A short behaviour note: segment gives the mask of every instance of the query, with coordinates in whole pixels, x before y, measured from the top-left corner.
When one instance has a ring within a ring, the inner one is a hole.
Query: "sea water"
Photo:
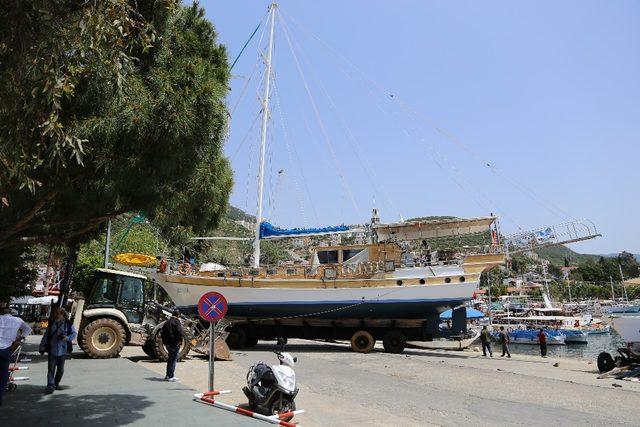
[[[588,335],[588,344],[571,343],[563,345],[548,345],[548,356],[590,359],[596,359],[601,352],[608,352],[614,357],[618,354],[617,349],[621,347],[626,347],[626,343],[612,327],[610,333]],[[523,344],[515,344],[511,343],[509,348],[511,352],[517,354],[540,355],[540,350],[539,345]],[[636,314],[624,314],[624,316],[640,316],[640,313]]]

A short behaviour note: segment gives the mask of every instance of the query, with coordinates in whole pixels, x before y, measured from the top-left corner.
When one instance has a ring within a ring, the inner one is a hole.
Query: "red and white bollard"
[[[194,394],[194,400],[205,404],[223,409],[232,412],[258,419],[273,424],[275,424],[286,427],[301,427],[297,424],[280,419],[302,413],[305,411],[303,410],[298,410],[281,414],[271,416],[267,416],[233,405],[218,401],[212,398],[212,396],[231,393],[230,389],[221,391],[213,391],[202,393],[198,393]]]

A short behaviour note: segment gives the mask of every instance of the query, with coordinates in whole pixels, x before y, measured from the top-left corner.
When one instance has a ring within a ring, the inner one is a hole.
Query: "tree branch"
[[[45,243],[63,243],[88,232],[94,229],[104,221],[95,221],[77,230],[61,235],[31,236],[20,237],[1,243],[0,244],[0,249],[17,246],[24,246],[32,244]]]
[[[29,222],[31,222],[38,212],[40,212],[47,203],[57,196],[57,191],[54,190],[47,193],[39,199],[38,199],[30,210],[11,226],[0,232],[0,241],[3,241],[28,227]]]

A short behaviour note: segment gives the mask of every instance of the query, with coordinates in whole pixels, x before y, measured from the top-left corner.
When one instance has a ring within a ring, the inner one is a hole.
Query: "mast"
[[[265,74],[266,78],[262,103],[262,116],[261,137],[258,179],[257,208],[256,217],[255,232],[253,248],[253,267],[258,269],[260,260],[260,227],[262,220],[263,186],[264,182],[264,168],[268,121],[269,113],[269,97],[271,74],[271,65],[274,36],[275,12],[277,7],[277,3],[273,3],[269,6],[270,16],[270,29],[269,42],[266,60],[266,69]]]
[[[621,279],[621,284],[623,288],[624,295],[627,303],[628,304],[629,302],[625,281],[621,265],[619,262],[619,268]]]

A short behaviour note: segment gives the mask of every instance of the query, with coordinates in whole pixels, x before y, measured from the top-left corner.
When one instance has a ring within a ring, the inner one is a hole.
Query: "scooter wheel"
[[[296,406],[294,401],[290,398],[283,395],[281,395],[273,399],[269,409],[270,414],[275,415],[296,411]],[[293,417],[293,415],[284,417],[280,420],[286,421],[290,421]]]

